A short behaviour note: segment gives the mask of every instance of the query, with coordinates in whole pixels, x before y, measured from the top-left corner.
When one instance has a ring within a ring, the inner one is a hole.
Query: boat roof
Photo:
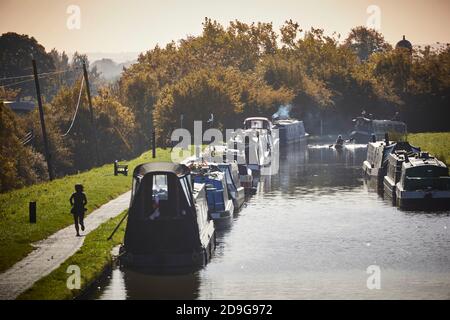
[[[445,164],[434,157],[431,156],[427,158],[421,157],[409,157],[409,162],[405,163],[404,164],[405,168],[419,167],[422,166],[434,166],[441,167],[445,168],[447,166]]]
[[[274,123],[277,124],[290,124],[302,122],[302,121],[296,119],[290,118],[289,119],[285,119],[275,120]]]
[[[136,167],[134,171],[133,176],[141,175],[143,176],[150,173],[156,172],[163,173],[167,173],[174,174],[180,177],[184,176],[190,173],[190,171],[188,167],[182,164],[175,163],[171,162],[153,162],[151,163],[147,163],[141,164]]]
[[[406,124],[404,122],[392,120],[373,120],[371,121],[375,124],[381,125],[382,124],[388,124],[395,125],[406,126]]]
[[[259,120],[266,121],[270,122],[268,118],[264,117],[251,117],[247,118],[243,121],[245,122],[253,120]]]

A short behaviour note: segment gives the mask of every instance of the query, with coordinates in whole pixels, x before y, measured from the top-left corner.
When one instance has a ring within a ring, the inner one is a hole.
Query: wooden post
[[[44,145],[45,155],[46,160],[48,169],[48,173],[50,181],[54,179],[52,167],[51,156],[49,148],[47,135],[45,123],[44,113],[43,109],[39,82],[37,69],[36,62],[33,58],[32,63],[33,69],[36,88],[36,92],[38,105],[39,109],[40,120],[42,132]]]
[[[37,220],[36,209],[36,202],[29,202],[29,222],[35,224]]]
[[[97,132],[96,128],[94,115],[91,96],[90,87],[88,76],[88,74],[85,62],[83,62],[83,69],[84,77],[86,85],[86,90],[88,98],[88,102],[90,111],[90,119],[92,127],[95,147],[96,166],[100,164],[99,159],[99,155],[97,137]]]
[[[114,176],[117,176],[118,174],[118,160],[115,160],[114,163]]]
[[[152,158],[156,158],[156,143],[155,130],[153,130],[152,133]]]

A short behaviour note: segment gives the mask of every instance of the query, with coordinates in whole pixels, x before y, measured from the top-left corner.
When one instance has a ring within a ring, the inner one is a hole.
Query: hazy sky
[[[147,1],[141,0],[0,0],[0,33],[11,31],[32,35],[49,50],[54,47],[60,50],[86,52],[130,52],[147,50],[158,43],[163,45],[172,40],[177,40],[186,36],[200,34],[203,17],[210,17],[226,24],[231,20],[237,19],[246,22],[259,21],[272,22],[277,29],[287,18],[298,21],[304,30],[312,26],[323,28],[330,35],[334,30],[345,37],[351,28],[358,25],[365,25],[368,18],[367,8],[371,5],[377,5],[381,11],[381,31],[389,42],[395,44],[405,34],[413,44],[431,44],[437,42],[450,42],[450,0],[313,0],[309,1],[301,0],[184,0]],[[80,9],[80,29],[69,29],[66,24],[70,15],[66,12],[69,5],[77,5]]]

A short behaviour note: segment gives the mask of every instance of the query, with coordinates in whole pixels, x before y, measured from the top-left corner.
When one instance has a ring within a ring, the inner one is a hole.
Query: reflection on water
[[[100,299],[318,299],[423,298],[450,298],[450,212],[439,213],[427,212],[403,212],[383,200],[374,192],[370,192],[368,186],[362,179],[361,166],[367,151],[363,145],[352,145],[339,152],[328,146],[293,146],[283,151],[280,157],[280,169],[278,175],[262,178],[257,194],[252,197],[237,217],[232,229],[218,235],[218,246],[211,263],[205,268],[193,274],[178,276],[153,276],[116,268],[108,279],[92,297]],[[366,270],[371,264],[381,267],[381,290],[368,290],[366,283],[368,276]]]

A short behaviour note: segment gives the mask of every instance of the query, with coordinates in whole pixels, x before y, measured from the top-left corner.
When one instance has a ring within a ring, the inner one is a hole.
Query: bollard
[[[115,160],[114,163],[114,176],[117,176],[118,174],[118,160]]]
[[[34,201],[29,203],[29,222],[33,224],[36,223],[37,219],[36,212],[36,202]]]

